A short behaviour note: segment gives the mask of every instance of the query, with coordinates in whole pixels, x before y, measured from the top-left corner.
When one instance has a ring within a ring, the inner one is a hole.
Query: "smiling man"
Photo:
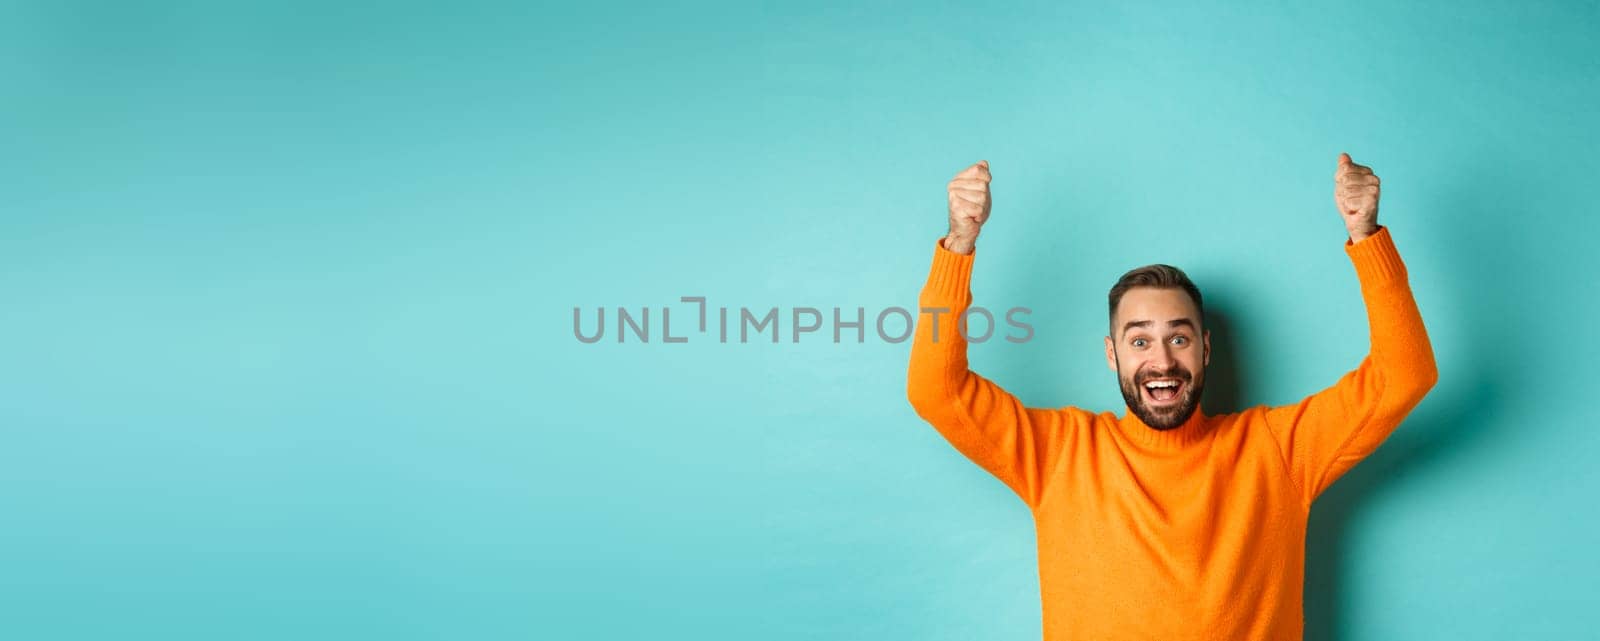
[[[1114,285],[1109,295],[1112,335],[1120,335],[1120,340],[1105,338],[1107,363],[1118,376],[1123,397],[1130,411],[1149,427],[1162,430],[1174,428],[1184,423],[1198,407],[1204,386],[1204,368],[1209,362],[1210,334],[1202,331],[1201,293],[1181,270],[1168,265],[1156,264],[1129,271]],[[1125,370],[1122,361],[1124,352],[1130,360]]]
[[[1211,346],[1200,290],[1180,269],[1151,264],[1125,273],[1109,292],[1110,327],[1105,342],[1107,365],[1116,373],[1127,411],[1121,416],[1072,407],[1032,408],[968,367],[966,343],[956,324],[925,312],[919,319],[910,358],[908,392],[912,407],[961,453],[1003,481],[1032,509],[1036,531],[1045,640],[1215,639],[1277,641],[1303,638],[1302,598],[1306,525],[1312,503],[1333,482],[1379,446],[1436,383],[1437,371],[1428,337],[1388,228],[1377,224],[1379,178],[1341,153],[1335,174],[1335,204],[1349,236],[1343,245],[1359,281],[1370,327],[1370,354],[1333,385],[1294,404],[1208,417],[1200,407]],[[981,161],[957,174],[948,186],[950,233],[935,244],[932,269],[919,298],[921,306],[959,316],[971,303],[969,284],[978,233],[990,216],[989,164]]]

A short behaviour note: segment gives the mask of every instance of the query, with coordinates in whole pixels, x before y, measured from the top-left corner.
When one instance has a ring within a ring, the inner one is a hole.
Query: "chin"
[[[1128,389],[1124,389],[1124,398],[1132,411],[1141,421],[1151,428],[1164,431],[1179,427],[1197,412],[1200,406],[1201,387],[1186,391],[1181,402],[1170,406],[1152,407],[1144,396],[1143,390],[1138,391],[1139,396],[1131,396]]]
[[[1142,415],[1139,417],[1149,426],[1158,430],[1165,430],[1174,429],[1180,426],[1193,415],[1195,408],[1191,408],[1187,411],[1180,414],[1176,412],[1166,412],[1159,414],[1146,416]]]

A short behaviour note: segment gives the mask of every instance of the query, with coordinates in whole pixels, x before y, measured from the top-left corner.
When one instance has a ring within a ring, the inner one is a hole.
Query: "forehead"
[[[1199,324],[1198,311],[1187,293],[1180,289],[1141,287],[1136,287],[1125,292],[1118,305],[1113,327],[1121,328],[1125,322],[1147,320],[1155,321],[1155,327],[1166,327],[1168,321],[1185,318]]]

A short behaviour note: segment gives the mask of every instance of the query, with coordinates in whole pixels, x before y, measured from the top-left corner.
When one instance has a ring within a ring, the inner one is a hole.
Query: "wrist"
[[[1361,225],[1348,227],[1347,230],[1352,244],[1359,242],[1370,236],[1378,231],[1380,226],[1375,223],[1368,225]]]
[[[959,254],[972,254],[975,249],[976,236],[961,235],[952,233],[946,236],[941,242],[941,246],[948,251]]]

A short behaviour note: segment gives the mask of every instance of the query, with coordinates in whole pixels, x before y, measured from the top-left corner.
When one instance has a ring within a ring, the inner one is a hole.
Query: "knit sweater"
[[[1162,431],[1147,426],[1124,406],[1123,416],[1072,407],[1032,408],[968,367],[967,344],[952,320],[971,303],[969,284],[974,255],[954,254],[936,243],[931,271],[920,296],[921,307],[951,309],[937,319],[937,341],[932,313],[920,313],[910,357],[908,392],[912,407],[963,455],[1003,481],[1031,508],[1035,524],[1045,640],[1301,640],[1305,541],[1309,510],[1315,498],[1387,438],[1436,382],[1437,374],[1431,347],[1402,262],[1385,226],[1375,233],[1344,248],[1358,276],[1370,326],[1370,354],[1333,385],[1292,404],[1208,417],[1200,408],[1182,426]]]

